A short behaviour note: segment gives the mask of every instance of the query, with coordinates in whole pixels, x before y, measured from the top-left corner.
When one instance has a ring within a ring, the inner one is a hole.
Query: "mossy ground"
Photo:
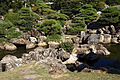
[[[93,72],[93,73],[77,72],[69,72],[62,74],[57,74],[53,75],[49,74],[49,73],[48,71],[44,69],[40,69],[39,67],[34,65],[34,63],[29,64],[25,65],[24,65],[20,67],[10,71],[4,72],[0,72],[0,80],[29,80],[25,77],[26,75],[29,79],[30,80],[120,80],[119,77],[120,79],[120,75],[118,74],[109,74],[97,73]],[[25,70],[29,71],[25,73],[24,72]],[[32,74],[32,78],[31,76]]]

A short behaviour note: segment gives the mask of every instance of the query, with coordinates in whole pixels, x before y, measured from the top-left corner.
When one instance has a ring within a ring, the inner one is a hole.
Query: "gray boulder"
[[[13,69],[22,65],[22,59],[20,58],[15,57],[17,56],[8,55],[4,57],[3,57],[1,61],[2,62],[0,63],[5,65],[5,70],[7,71]]]
[[[96,34],[91,34],[88,39],[88,43],[99,43],[99,36]]]
[[[111,43],[111,35],[109,34],[104,34],[104,43]]]
[[[68,72],[68,70],[66,66],[67,65],[62,64],[62,62],[58,60],[53,58],[47,57],[46,59],[42,60],[41,60],[35,64],[38,66],[41,68],[42,68],[46,69],[50,71],[49,73],[52,74],[59,73],[63,73]]]

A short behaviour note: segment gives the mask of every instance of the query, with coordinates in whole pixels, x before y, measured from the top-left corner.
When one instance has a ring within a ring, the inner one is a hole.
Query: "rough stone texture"
[[[48,37],[44,36],[39,36],[38,38],[38,42],[42,42]]]
[[[107,30],[105,30],[107,34],[110,34],[109,27],[110,26],[105,26],[105,29]]]
[[[32,43],[36,43],[37,41],[38,40],[34,37],[30,37],[30,40]]]
[[[82,44],[84,45],[80,45],[80,47],[76,48],[75,53],[76,54],[86,54],[90,53],[90,49],[92,49],[94,53],[99,54],[109,55],[110,53],[103,45],[99,44]]]
[[[22,35],[18,38],[22,38],[26,40],[30,40],[28,39],[32,36],[30,34],[26,33],[22,33]]]
[[[117,35],[112,35],[112,39],[111,42],[117,44],[118,42],[119,44],[118,39]]]
[[[76,37],[72,38],[73,43],[79,44],[80,38],[79,37]]]
[[[89,33],[92,34],[96,34],[97,32],[97,30],[91,30],[90,28]]]
[[[3,57],[1,61],[2,64],[6,64],[5,68],[6,67],[5,71],[6,69],[6,71],[9,70],[13,69],[22,65],[22,59],[20,57],[19,60],[16,56],[8,55],[4,57]]]
[[[49,43],[48,41],[49,48],[57,48],[58,47],[60,43],[56,42],[54,42],[50,41]]]
[[[115,34],[116,32],[115,28],[112,24],[111,27],[110,25],[112,34]]]
[[[5,45],[4,46],[6,50],[12,51],[17,49],[17,48],[14,44],[10,43],[5,43]]]
[[[104,34],[104,43],[111,43],[111,35],[109,34]]]
[[[26,49],[30,49],[35,48],[36,44],[32,43],[30,43],[26,45]]]
[[[0,49],[6,49],[4,47],[4,43],[0,43]]]
[[[100,34],[99,37],[99,43],[104,43],[104,35]]]
[[[104,34],[104,31],[102,29],[98,29],[98,33],[100,34]]]
[[[70,53],[67,52],[62,49],[57,49],[47,48],[47,49],[40,47],[37,48],[33,50],[35,51],[30,51],[28,55],[29,57],[30,55],[31,60],[40,61],[38,60],[44,59],[48,57],[57,58],[58,59],[65,60],[69,58],[70,57]],[[26,59],[24,60],[28,60],[30,59]]]
[[[31,42],[28,40],[26,40],[22,38],[14,38],[10,40],[11,43],[18,44],[27,44]]]
[[[26,54],[23,54],[22,58],[23,62],[21,63],[26,64],[27,64],[31,62],[32,60],[31,61],[31,56],[30,55],[25,53]]]
[[[78,54],[71,54],[69,59],[63,62],[63,64],[73,64],[78,60],[77,55]]]
[[[67,65],[62,64],[62,62],[54,58],[47,57],[46,59],[42,60],[41,60],[35,64],[37,65],[41,68],[44,68],[49,70],[50,72],[50,73],[54,74],[55,73],[63,73],[68,71],[67,67],[65,66]]]
[[[38,45],[40,47],[46,47],[47,45],[47,43],[45,42],[39,42]]]
[[[99,36],[96,34],[91,34],[88,39],[88,43],[99,43]]]

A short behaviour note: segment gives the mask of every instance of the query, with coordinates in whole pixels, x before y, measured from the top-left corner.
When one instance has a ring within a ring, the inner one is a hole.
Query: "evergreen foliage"
[[[82,31],[85,31],[86,24],[85,23],[84,18],[80,17],[75,17],[74,19],[73,17],[72,23],[72,27],[69,28],[69,30],[71,33],[72,34],[78,34]]]
[[[62,32],[61,27],[61,26],[56,20],[52,19],[48,19],[44,21],[38,28],[39,30],[44,32],[46,36],[47,35],[55,35],[56,34],[61,35]]]
[[[97,10],[92,7],[92,5],[86,4],[87,5],[83,5],[80,9],[79,12],[80,13],[76,15],[79,17],[85,18],[84,19],[86,24],[89,24],[90,23],[97,18],[98,14],[97,16]]]
[[[61,35],[55,34],[51,35],[49,35],[48,34],[47,39],[44,40],[47,42],[51,41],[60,42],[61,40]]]
[[[114,25],[118,26],[118,25],[120,22],[120,9],[116,7],[109,7],[107,8],[103,10],[102,9],[102,14],[100,19],[98,21],[100,24],[105,26],[106,25]]]
[[[0,23],[0,40],[1,42],[4,41],[10,40],[11,38],[15,38],[21,35],[21,32],[16,31],[16,27],[10,22],[2,22],[4,23]]]
[[[70,17],[64,14],[59,13],[56,13],[52,14],[47,15],[47,17],[45,18],[50,19],[54,19],[58,21],[61,25],[63,28],[66,22],[66,20],[70,19],[68,18]]]
[[[59,44],[59,47],[62,48],[68,52],[72,52],[73,48],[73,43],[70,42],[67,42]]]
[[[18,26],[20,26],[20,30],[21,29],[25,31],[31,30],[33,27],[37,25],[36,19],[37,20],[41,19],[40,18],[40,16],[32,11],[28,8],[22,8],[20,12],[19,13],[20,20],[18,22]]]

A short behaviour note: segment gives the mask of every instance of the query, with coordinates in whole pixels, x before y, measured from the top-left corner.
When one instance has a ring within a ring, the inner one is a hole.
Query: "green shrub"
[[[52,19],[48,19],[46,20],[39,26],[38,27],[39,30],[44,32],[46,36],[49,35],[55,35],[56,34],[61,35],[62,31],[61,26],[56,20]]]
[[[67,42],[59,44],[59,48],[62,48],[68,52],[72,52],[73,48],[73,43],[69,42]]]
[[[61,35],[55,34],[57,35],[50,35],[46,37],[48,38],[44,40],[47,42],[51,41],[60,42],[61,40]]]
[[[13,24],[16,24],[19,19],[19,14],[17,13],[10,12],[6,14],[5,17],[5,21],[9,21]]]
[[[16,27],[10,23],[8,22],[2,22],[4,23],[0,23],[0,42],[5,41],[7,41],[11,39],[12,38],[16,38],[21,35],[21,32],[16,31]]]

